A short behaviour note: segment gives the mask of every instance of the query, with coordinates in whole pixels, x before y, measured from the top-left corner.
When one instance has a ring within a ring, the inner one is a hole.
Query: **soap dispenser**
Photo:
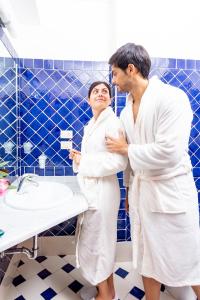
[[[45,167],[47,156],[43,153],[39,156],[38,160],[39,158],[39,167],[40,169],[44,169]]]

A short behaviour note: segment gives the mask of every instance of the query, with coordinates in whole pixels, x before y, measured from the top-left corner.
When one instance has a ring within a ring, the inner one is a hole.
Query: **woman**
[[[74,170],[78,172],[77,176],[81,190],[88,202],[89,210],[79,217],[78,223],[77,252],[77,259],[84,277],[93,285],[98,287],[98,293],[95,300],[107,300],[116,299],[113,281],[113,270],[115,259],[116,245],[117,219],[120,200],[120,192],[119,185],[116,173],[125,169],[127,164],[127,159],[122,155],[110,153],[106,150],[105,140],[109,136],[118,137],[121,127],[119,119],[116,117],[111,107],[111,91],[110,86],[105,82],[99,81],[94,83],[89,87],[88,98],[88,102],[91,107],[93,113],[93,117],[85,128],[82,143],[81,153],[75,150],[70,151],[70,158],[73,160]]]

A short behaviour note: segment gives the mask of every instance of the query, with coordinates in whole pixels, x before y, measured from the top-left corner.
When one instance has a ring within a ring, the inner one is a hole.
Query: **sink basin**
[[[73,194],[72,190],[65,184],[57,182],[39,181],[38,184],[34,185],[30,183],[25,183],[19,194],[16,190],[8,190],[6,195],[4,201],[7,205],[13,208],[23,210],[43,210],[47,209],[54,208],[61,205],[66,201],[72,198]]]

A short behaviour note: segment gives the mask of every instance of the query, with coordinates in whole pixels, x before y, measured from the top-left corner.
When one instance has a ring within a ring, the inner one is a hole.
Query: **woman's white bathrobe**
[[[191,127],[192,113],[188,99],[185,93],[181,90],[163,83],[153,76],[142,98],[135,124],[133,118],[131,95],[128,95],[126,106],[120,116],[126,132],[129,145],[128,154],[130,164],[125,173],[125,183],[129,188],[129,212],[132,230],[133,250],[133,263],[142,275],[153,278],[169,286],[200,285],[200,234],[199,225],[198,202],[196,189],[191,171],[191,164],[188,152],[188,141]]]
[[[96,285],[109,277],[113,271],[116,247],[117,227],[117,219],[120,200],[120,192],[119,185],[116,173],[125,169],[127,165],[127,159],[121,155],[107,152],[105,142],[106,136],[118,137],[121,126],[120,120],[116,117],[110,106],[101,113],[96,121],[93,117],[85,128],[81,150],[81,161],[78,170],[78,179],[82,193],[86,196],[90,209],[78,218],[77,237],[77,262],[80,266],[84,276],[92,285]]]

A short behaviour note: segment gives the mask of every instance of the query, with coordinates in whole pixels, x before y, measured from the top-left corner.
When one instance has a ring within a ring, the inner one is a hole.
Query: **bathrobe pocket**
[[[186,179],[188,175],[181,175],[171,179],[165,180],[146,182],[142,183],[145,187],[146,193],[145,193],[148,198],[149,205],[151,212],[160,213],[177,214],[186,213],[187,209],[187,201],[189,201],[191,194],[191,187],[189,183]],[[149,189],[146,187],[149,186]],[[149,190],[149,193],[146,192]]]
[[[99,208],[100,189],[100,179],[95,177],[84,177],[79,174],[77,176],[78,181],[81,191],[85,197],[88,203],[88,209],[93,210],[95,210]]]

